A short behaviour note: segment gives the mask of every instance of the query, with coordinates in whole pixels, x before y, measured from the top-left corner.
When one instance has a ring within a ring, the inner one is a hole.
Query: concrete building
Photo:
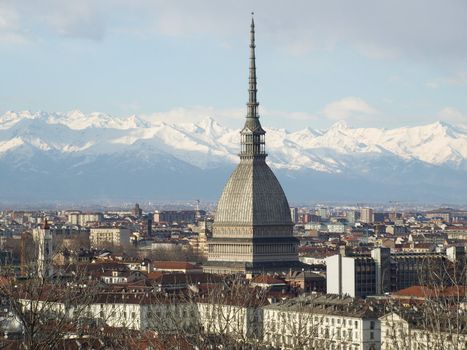
[[[344,233],[346,229],[346,225],[342,223],[338,222],[334,223],[328,223],[327,226],[327,231],[331,233]]]
[[[98,212],[94,213],[84,213],[77,211],[75,212],[69,212],[67,215],[67,219],[69,224],[74,225],[86,226],[89,223],[101,223],[103,220],[103,214]]]
[[[364,223],[372,223],[374,222],[373,209],[371,208],[362,208],[360,212],[360,221]]]
[[[353,210],[350,210],[346,212],[346,217],[347,221],[350,225],[354,225],[356,223],[357,219],[357,212]]]
[[[389,248],[380,248],[373,249],[370,255],[352,255],[347,252],[343,251],[326,259],[327,285],[327,292],[342,295],[348,295],[354,297],[363,297],[397,291],[415,285],[430,283],[450,283],[448,279],[444,281],[432,281],[434,275],[447,276],[445,272],[450,270],[452,266],[449,261],[447,255],[439,253],[391,253]],[[461,247],[457,256],[461,257]]]
[[[155,223],[194,223],[196,220],[197,211],[193,210],[187,210],[183,211],[155,211],[154,216],[153,214],[153,219]],[[204,211],[201,211],[202,215],[206,215]]]
[[[374,295],[376,291],[375,278],[375,271],[376,269],[374,261],[369,257],[362,256],[358,257],[350,257],[343,254],[337,254],[326,259],[327,293],[341,295],[347,295],[351,297],[365,297],[369,295]]]
[[[259,120],[258,111],[255,56],[255,37],[254,24],[252,20],[250,37],[249,99],[247,105],[247,114],[245,124],[241,132],[241,139],[240,162],[225,186],[217,207],[213,228],[212,238],[208,242],[208,261],[205,265],[205,271],[216,273],[235,273],[258,274],[265,272],[286,272],[291,268],[300,266],[297,249],[298,241],[293,235],[293,228],[288,201],[280,184],[272,171],[266,163],[265,133]]]
[[[142,215],[142,210],[137,202],[132,210],[132,215],[137,218],[140,218]]]
[[[297,224],[299,222],[299,218],[298,209],[299,208],[293,207],[290,208],[291,219],[294,224]]]
[[[328,219],[329,217],[329,209],[327,208],[319,208],[316,210],[316,214],[321,218],[324,219]]]
[[[100,248],[113,246],[126,245],[130,245],[130,229],[122,227],[98,227],[96,228],[91,228],[90,233],[90,242],[92,248]]]
[[[450,223],[452,219],[451,217],[451,213],[450,211],[436,210],[434,211],[427,212],[425,213],[425,217],[426,217],[433,220],[438,219],[443,221],[447,223]]]
[[[46,219],[42,226],[37,227],[33,231],[33,238],[35,246],[37,263],[37,275],[42,278],[50,277],[53,273],[52,260],[53,262],[53,247],[52,236],[48,222]]]

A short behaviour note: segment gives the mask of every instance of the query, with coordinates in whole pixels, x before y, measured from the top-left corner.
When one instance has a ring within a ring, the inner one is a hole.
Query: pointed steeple
[[[257,100],[257,87],[255,53],[255,27],[254,18],[252,17],[250,29],[250,47],[249,70],[249,84],[248,93],[247,114],[244,127],[241,132],[241,151],[240,155],[242,159],[248,158],[263,159],[266,157],[265,148],[265,132],[262,128],[259,120],[258,109],[259,104]]]
[[[255,27],[254,20],[253,16],[251,21],[250,38],[250,54],[249,77],[249,98],[247,106],[248,106],[247,117],[250,118],[258,118],[257,110],[258,106],[257,97],[257,85],[256,76],[255,53]]]

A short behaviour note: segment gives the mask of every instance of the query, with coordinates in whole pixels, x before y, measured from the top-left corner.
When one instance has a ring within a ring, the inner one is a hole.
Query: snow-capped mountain
[[[180,198],[186,198],[183,192],[175,193],[180,183],[187,183],[187,177],[199,178],[199,182],[194,182],[187,188],[194,194],[196,185],[215,187],[205,192],[211,198],[216,198],[229,172],[238,161],[239,141],[239,129],[226,128],[211,118],[205,118],[201,122],[173,124],[144,120],[136,116],[123,119],[100,113],[85,114],[79,111],[63,113],[29,112],[6,112],[0,116],[0,166],[2,183],[11,183],[6,190],[0,189],[0,197],[10,197],[22,191],[43,186],[45,192],[61,190],[64,195],[87,195],[77,185],[84,178],[99,195],[106,195],[105,188],[120,197],[131,194],[131,190],[123,184],[130,175],[142,178],[151,175],[148,181],[165,182],[164,189]],[[287,191],[301,194],[303,200],[313,199],[314,193],[322,191],[318,199],[327,199],[322,184],[326,183],[329,193],[339,191],[344,196],[352,197],[352,191],[360,191],[359,180],[369,185],[363,189],[371,196],[373,190],[383,195],[385,190],[400,191],[402,197],[427,195],[431,198],[461,200],[467,193],[467,128],[439,122],[422,126],[392,129],[352,128],[340,121],[326,130],[305,129],[293,132],[282,129],[267,129],[266,141],[269,164],[276,170]],[[307,185],[310,191],[307,198],[300,189],[311,179],[321,182]],[[118,190],[108,188],[109,180]],[[220,177],[211,182],[214,175]],[[48,191],[45,184],[50,182]],[[141,192],[136,188],[135,195]]]

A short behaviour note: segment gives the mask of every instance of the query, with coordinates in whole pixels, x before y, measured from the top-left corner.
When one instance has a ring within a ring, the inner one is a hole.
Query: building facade
[[[360,221],[364,223],[372,223],[374,222],[374,218],[373,209],[371,208],[362,208],[360,212]]]
[[[247,105],[247,115],[244,127],[241,132],[241,140],[240,163],[230,177],[219,200],[215,217],[212,236],[208,244],[208,260],[204,271],[216,273],[239,273],[256,274],[266,272],[281,272],[300,265],[297,252],[298,240],[293,237],[293,223],[291,219],[289,204],[282,188],[274,174],[266,163],[265,132],[260,124],[258,112],[255,55],[255,27],[252,19],[250,37],[249,99]]]
[[[456,247],[457,261],[450,261],[449,255],[441,253],[391,253],[390,249],[380,247],[372,250],[370,255],[350,255],[343,250],[338,254],[326,258],[327,292],[342,295],[348,295],[354,297],[363,297],[397,291],[415,285],[424,285],[436,283],[447,284],[451,283],[448,272],[454,272],[453,268],[465,260],[464,247]]]
[[[463,328],[460,323],[452,322],[448,322],[442,318],[429,320],[422,314],[412,313],[414,314],[391,312],[379,318],[381,326],[381,350],[397,350],[401,349],[414,350],[439,349],[446,350],[463,350],[467,348],[467,333],[464,326]]]
[[[91,228],[90,233],[90,242],[92,248],[103,248],[113,246],[126,245],[130,245],[130,229],[122,227],[98,227],[96,228]]]
[[[376,313],[367,308],[355,303],[353,299],[348,297],[344,298],[329,295],[325,296],[312,295],[289,300],[278,304],[263,307],[263,343],[279,349],[324,349],[373,350],[380,349],[380,324]]]
[[[50,277],[53,273],[52,263],[53,259],[53,249],[52,234],[47,220],[45,220],[44,224],[38,227],[33,230],[33,238],[36,250],[37,268],[37,275],[42,278]]]

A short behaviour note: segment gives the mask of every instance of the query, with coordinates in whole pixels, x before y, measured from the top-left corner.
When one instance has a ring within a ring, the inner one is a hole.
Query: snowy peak
[[[71,129],[77,130],[81,130],[89,128],[104,128],[124,130],[145,127],[147,127],[147,123],[135,115],[133,115],[125,119],[114,117],[104,113],[100,113],[96,112],[86,115],[80,111],[76,110],[62,114],[58,114],[56,118],[49,118],[48,122],[53,124],[54,123],[62,124],[67,126]]]
[[[135,115],[125,118],[119,118],[103,113],[94,113],[86,114],[78,110],[65,113],[29,112],[8,112],[0,116],[0,155],[13,152],[25,145],[39,152],[56,152],[63,155],[72,153],[90,156],[116,154],[144,154],[148,158],[152,153],[155,157],[162,152],[199,168],[217,167],[226,163],[234,163],[238,161],[239,142],[239,129],[226,128],[209,116],[196,123],[185,123],[173,124],[146,121]],[[420,126],[393,129],[363,128],[353,128],[339,121],[326,130],[316,130],[308,128],[293,132],[289,132],[283,129],[267,129],[266,142],[269,163],[274,167],[292,170],[309,169],[330,173],[341,173],[354,170],[356,159],[360,161],[377,157],[389,157],[403,161],[415,160],[431,165],[467,170],[467,129],[461,126],[456,126],[441,122]]]
[[[29,111],[14,112],[12,111],[7,112],[0,117],[0,129],[7,129],[24,120],[39,120],[49,124],[60,124],[74,130],[81,130],[89,128],[117,129],[124,130],[138,128],[148,127],[149,124],[135,115],[133,115],[125,119],[114,117],[104,113],[94,112],[87,115],[78,110],[74,110],[63,113],[53,113],[39,112],[33,113]]]

